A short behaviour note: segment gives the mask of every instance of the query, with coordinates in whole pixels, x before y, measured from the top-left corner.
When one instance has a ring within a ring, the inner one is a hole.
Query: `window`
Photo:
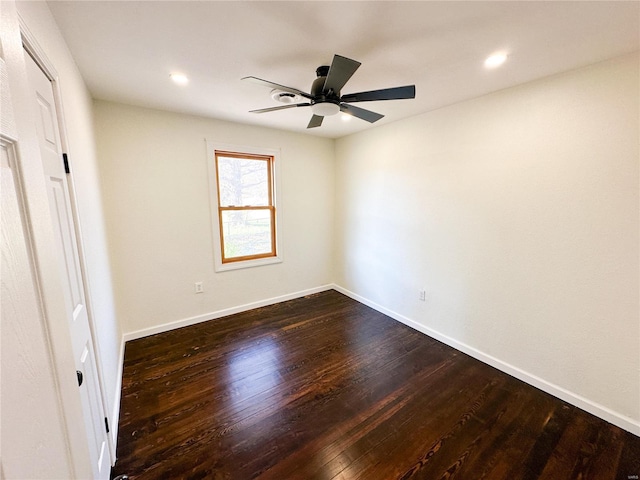
[[[277,249],[275,187],[274,177],[275,169],[275,154],[268,153],[242,152],[228,150],[214,149],[213,160],[216,196],[217,223],[220,246],[217,262],[220,270],[271,263],[275,260],[279,261]]]

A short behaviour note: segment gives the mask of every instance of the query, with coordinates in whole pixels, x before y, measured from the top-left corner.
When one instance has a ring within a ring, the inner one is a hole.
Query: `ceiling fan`
[[[310,106],[313,114],[307,128],[319,127],[322,123],[325,116],[335,115],[340,111],[371,123],[380,120],[384,115],[351,105],[349,103],[371,101],[405,99],[415,98],[415,85],[391,88],[341,95],[341,90],[346,83],[359,67],[361,63],[357,61],[335,54],[331,66],[319,66],[316,71],[317,76],[311,87],[311,93],[307,93],[300,90],[250,76],[241,79],[274,89],[282,95],[290,97],[298,96],[306,98],[310,102],[291,104],[254,110],[250,113],[265,113],[284,109]]]

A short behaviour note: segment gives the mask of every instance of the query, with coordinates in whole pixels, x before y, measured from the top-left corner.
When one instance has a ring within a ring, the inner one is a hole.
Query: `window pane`
[[[271,216],[271,210],[262,209],[260,210],[230,210],[222,211],[222,224],[224,243],[224,258],[230,258],[266,254],[272,253]]]
[[[257,160],[217,156],[220,194],[220,206],[269,206],[269,177],[268,172],[269,162],[265,160]]]

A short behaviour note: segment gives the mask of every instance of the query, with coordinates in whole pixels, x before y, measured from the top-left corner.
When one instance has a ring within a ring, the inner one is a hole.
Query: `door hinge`
[[[62,154],[63,158],[65,173],[68,174],[70,173],[70,168],[67,154],[65,153]]]
[[[106,432],[108,433],[110,432],[109,425],[107,417],[104,418],[105,422]]]

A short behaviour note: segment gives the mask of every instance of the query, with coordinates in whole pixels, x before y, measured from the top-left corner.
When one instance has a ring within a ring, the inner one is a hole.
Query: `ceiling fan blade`
[[[310,99],[314,98],[311,95],[298,89],[293,88],[282,85],[261,79],[256,77],[250,76],[248,77],[244,77],[240,80],[248,81],[260,85],[268,87],[299,95],[306,98]]]
[[[332,89],[337,95],[342,88],[359,67],[361,63],[336,54],[334,57],[325,81],[325,84],[322,91],[325,93]]]
[[[340,106],[340,110],[344,113],[351,115],[371,123],[373,123],[379,120],[385,116],[365,109],[364,109],[343,103]]]
[[[308,125],[307,124],[307,128],[313,128],[321,126],[322,123],[324,118],[323,116],[319,116],[314,114],[311,119]]]
[[[298,104],[292,104],[272,107],[254,110],[252,110],[248,113],[263,113],[280,110],[298,107],[310,106],[312,104],[308,103],[302,103]]]
[[[415,85],[409,85],[411,86],[406,86],[384,89],[348,94],[342,96],[340,101],[347,102],[356,102],[371,101],[386,100],[409,99],[415,98]]]

